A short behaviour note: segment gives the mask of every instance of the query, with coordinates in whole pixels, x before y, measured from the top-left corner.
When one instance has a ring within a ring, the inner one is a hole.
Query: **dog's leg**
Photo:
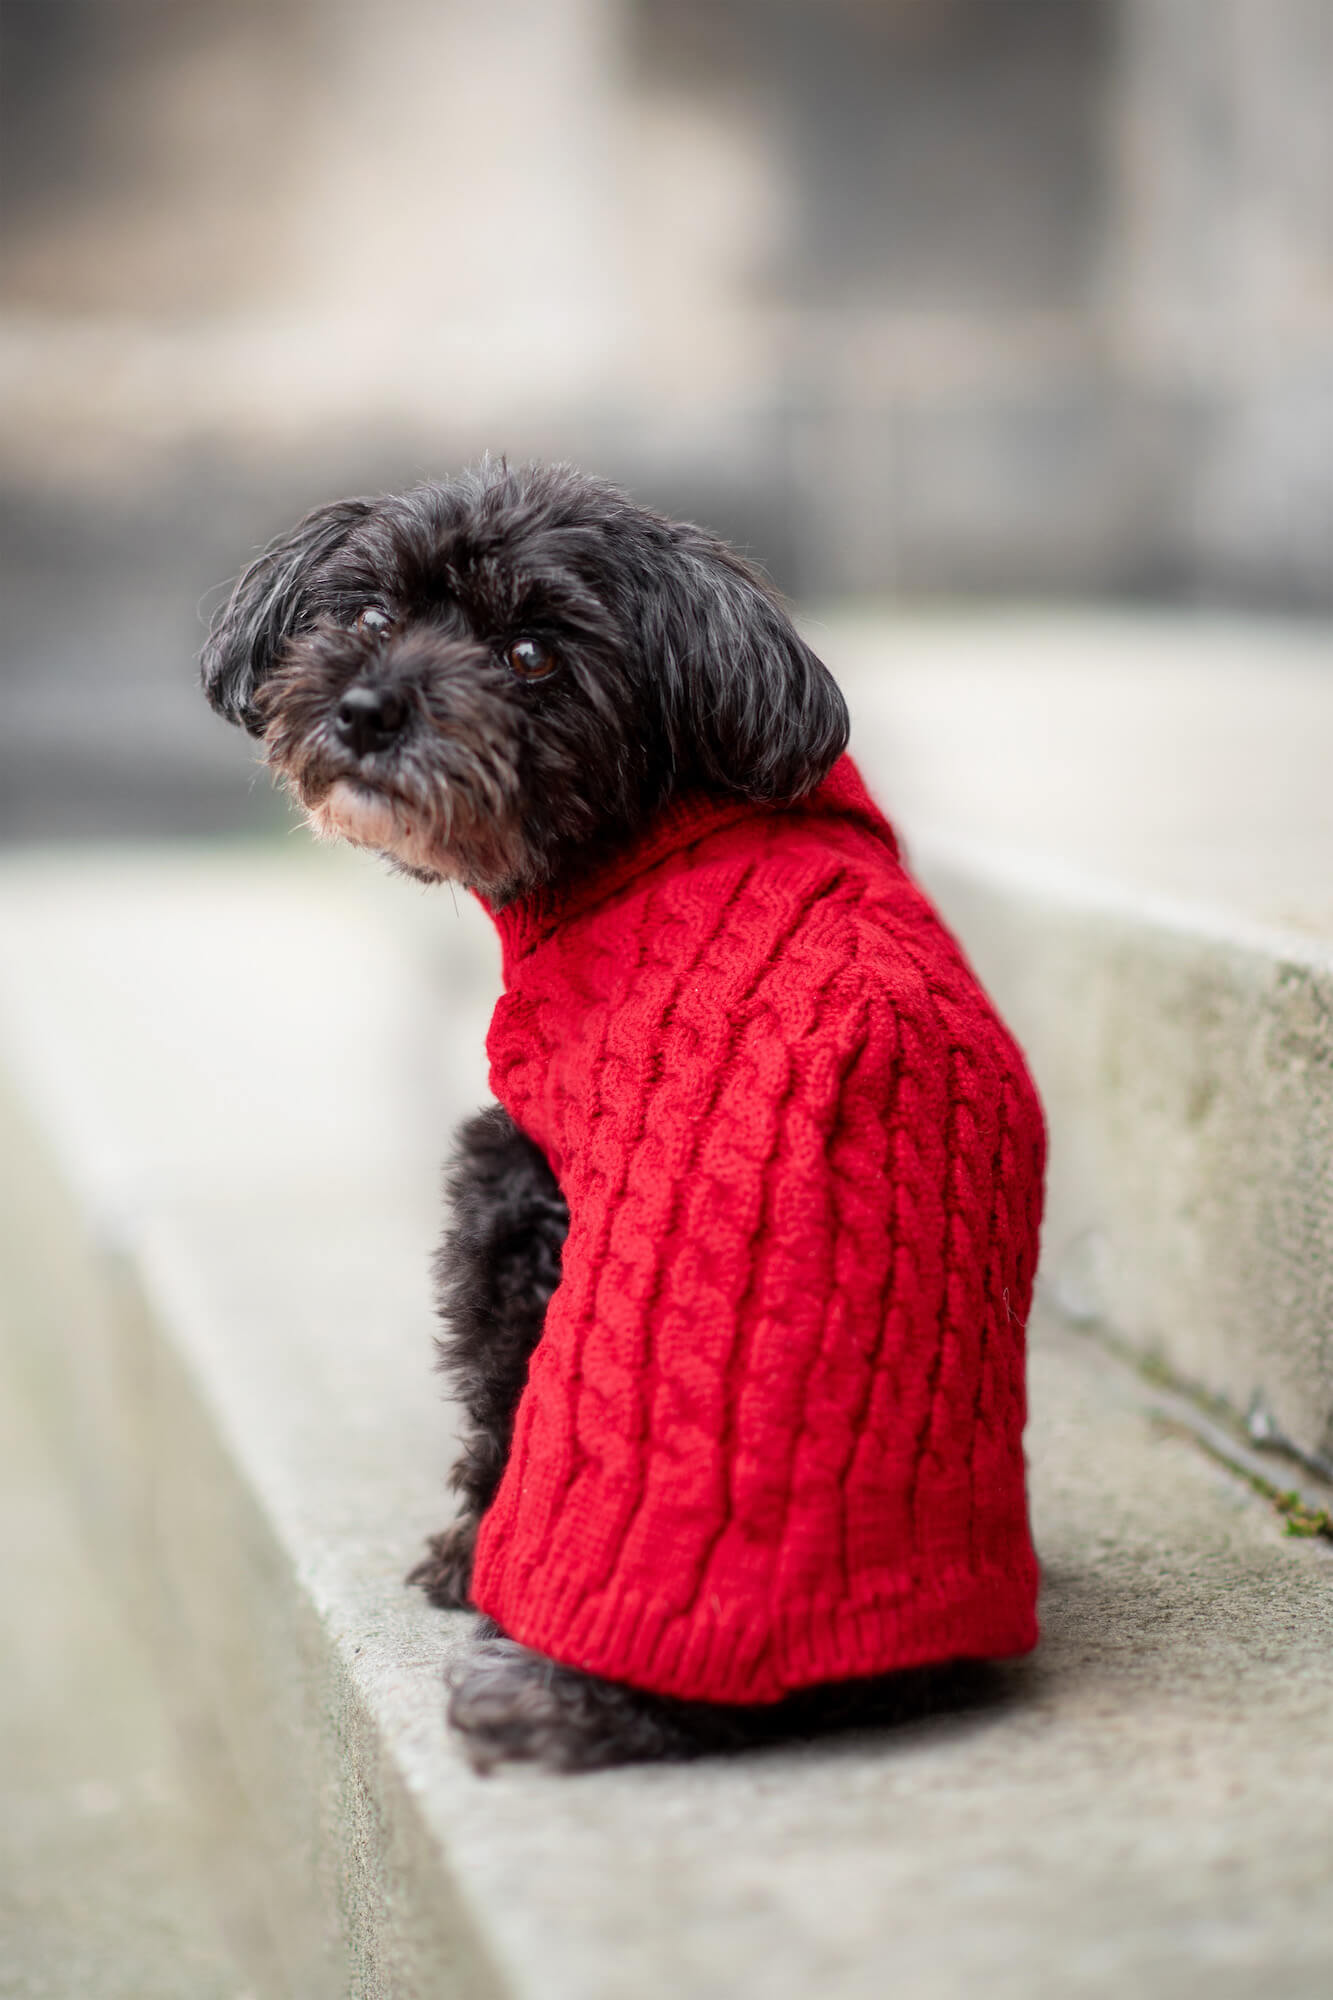
[[[698,1724],[723,1717],[724,1711],[659,1698],[556,1664],[505,1636],[487,1620],[484,1628],[450,1675],[449,1721],[461,1736],[473,1769],[483,1773],[504,1760],[532,1760],[560,1770],[592,1769],[628,1762],[686,1758],[712,1747],[736,1747],[734,1736],[719,1741]]]
[[[545,1156],[497,1104],[467,1122],[459,1131],[446,1182],[451,1216],[435,1262],[438,1308],[447,1331],[439,1342],[440,1361],[465,1415],[462,1449],[450,1480],[464,1504],[460,1521],[428,1542],[429,1554],[408,1576],[441,1609],[468,1604],[476,1529],[498,1486],[509,1451],[515,1411],[550,1298],[559,1281],[569,1211]]]

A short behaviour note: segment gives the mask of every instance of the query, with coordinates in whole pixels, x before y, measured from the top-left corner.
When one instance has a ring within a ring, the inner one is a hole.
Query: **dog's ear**
[[[832,675],[800,637],[769,584],[730,549],[700,532],[679,543],[660,613],[666,627],[664,648],[668,731],[678,769],[755,800],[782,802],[802,797],[821,781],[847,746],[849,722],[845,701]]]
[[[252,697],[270,672],[283,645],[299,630],[307,614],[310,580],[321,564],[337,551],[353,528],[372,510],[370,500],[347,500],[320,507],[305,517],[293,530],[273,540],[239,577],[227,602],[215,616],[201,656],[201,678],[207,698],[222,715],[258,736],[264,728]]]

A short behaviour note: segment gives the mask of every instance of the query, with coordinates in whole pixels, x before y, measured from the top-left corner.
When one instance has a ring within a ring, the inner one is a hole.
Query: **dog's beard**
[[[374,849],[415,875],[433,880],[449,879],[463,881],[468,879],[467,862],[443,841],[432,824],[389,797],[351,778],[337,778],[317,803],[305,806],[306,822],[319,840],[342,839],[357,847]]]
[[[492,896],[507,896],[523,886],[531,864],[519,828],[512,822],[478,812],[462,786],[441,784],[424,796],[416,786],[408,793],[357,774],[328,774],[276,766],[300,804],[311,831],[321,840],[343,839],[353,846],[378,852],[403,871],[425,882],[454,881]]]
[[[280,713],[271,724],[266,742],[266,761],[299,803],[311,831],[322,840],[342,839],[355,846],[379,852],[398,868],[423,881],[455,881],[491,896],[505,898],[527,885],[534,870],[520,820],[508,806],[508,788],[500,784],[494,772],[481,772],[474,788],[482,793],[480,804],[467,778],[420,770],[371,772],[355,767],[329,748],[325,731],[316,730],[313,740],[293,738],[283,730]]]

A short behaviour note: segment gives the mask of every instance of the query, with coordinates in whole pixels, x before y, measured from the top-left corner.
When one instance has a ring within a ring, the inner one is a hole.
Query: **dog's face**
[[[823,778],[846,743],[847,711],[831,676],[800,639],[767,585],[736,555],[702,530],[637,509],[617,490],[565,468],[484,467],[455,481],[377,500],[350,500],[319,509],[252,563],[215,622],[203,655],[204,688],[216,708],[263,739],[267,760],[295,793],[316,831],[378,849],[416,877],[462,881],[496,902],[576,872],[638,829],[676,791],[698,787],[772,801],[797,799]]]

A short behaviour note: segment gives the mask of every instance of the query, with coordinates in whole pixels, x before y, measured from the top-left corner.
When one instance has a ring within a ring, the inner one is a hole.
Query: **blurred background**
[[[481,452],[568,456],[735,538],[801,600],[1132,599],[1306,614],[1333,610],[1333,13],[1331,0],[376,0],[4,0],[0,20],[0,578],[3,588],[0,838],[222,830],[281,819],[241,744],[203,709],[192,666],[217,589],[269,535],[319,499],[438,474]]]

